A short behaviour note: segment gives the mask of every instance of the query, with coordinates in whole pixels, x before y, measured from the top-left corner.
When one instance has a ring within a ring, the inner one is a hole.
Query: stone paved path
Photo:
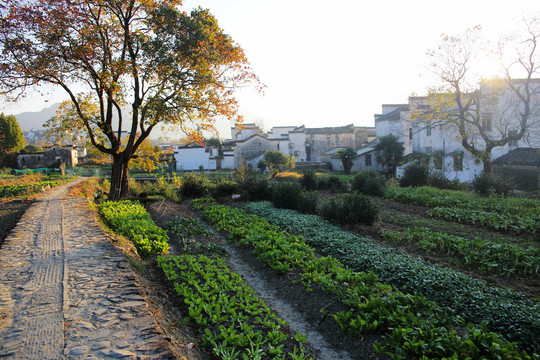
[[[124,255],[115,248],[98,225],[86,199],[67,196],[69,186],[62,186],[49,191],[28,209],[6,240],[0,251],[0,359],[176,359],[167,340],[158,328],[138,287],[137,280]]]

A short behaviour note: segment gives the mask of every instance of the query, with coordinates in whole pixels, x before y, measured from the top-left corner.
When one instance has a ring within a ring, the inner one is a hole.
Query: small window
[[[486,114],[482,114],[481,118],[482,128],[486,131],[492,131],[492,121],[493,117],[491,113],[484,113]]]
[[[509,143],[508,141],[509,146],[517,146],[518,139],[517,138],[517,130],[509,130],[509,136],[508,134],[509,139]]]
[[[461,155],[454,155],[453,159],[454,161],[454,171],[463,171],[463,156]]]
[[[413,140],[412,139],[413,137],[413,130],[411,127],[409,130],[409,139]]]
[[[427,125],[426,130],[426,136],[431,136],[432,132],[432,130],[431,125]]]
[[[372,161],[371,154],[367,154],[366,156],[365,154],[365,166],[372,166]]]

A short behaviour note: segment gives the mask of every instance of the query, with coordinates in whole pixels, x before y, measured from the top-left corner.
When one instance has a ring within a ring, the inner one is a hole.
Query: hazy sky
[[[382,103],[406,103],[410,94],[422,95],[433,80],[426,72],[426,51],[436,46],[441,33],[456,34],[478,24],[482,25],[486,33],[500,32],[512,27],[523,14],[540,14],[540,1],[536,0],[457,0],[453,1],[413,0],[371,1],[349,0],[186,0],[183,7],[187,11],[199,5],[210,9],[224,30],[243,48],[255,71],[268,87],[264,97],[246,89],[238,95],[247,122],[261,121],[267,130],[274,125],[338,126],[352,123],[364,126],[374,126],[373,115],[380,112]],[[30,96],[28,100],[18,105],[2,106],[0,112],[17,113],[24,111],[36,111],[64,97],[60,90],[50,95],[47,104],[44,97]],[[230,123],[224,122],[219,125],[223,137],[229,137]]]

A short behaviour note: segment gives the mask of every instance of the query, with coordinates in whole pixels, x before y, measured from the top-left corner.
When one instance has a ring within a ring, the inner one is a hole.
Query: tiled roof
[[[536,148],[517,148],[502,156],[493,161],[493,164],[504,165],[527,165],[540,166],[540,149]]]
[[[376,121],[400,120],[400,115],[401,109],[398,108],[384,115],[377,117]]]

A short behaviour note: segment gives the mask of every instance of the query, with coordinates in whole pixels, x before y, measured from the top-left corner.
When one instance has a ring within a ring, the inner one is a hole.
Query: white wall
[[[294,155],[297,162],[306,161],[307,157],[305,145],[306,136],[305,132],[290,132],[289,135],[289,143],[293,144],[292,150]]]
[[[174,155],[176,160],[177,166],[177,170],[182,171],[187,171],[198,170],[201,165],[204,167],[204,170],[216,170],[216,163],[215,159],[210,159],[211,153],[209,150],[208,153],[204,147],[193,147],[191,148],[179,148]]]

